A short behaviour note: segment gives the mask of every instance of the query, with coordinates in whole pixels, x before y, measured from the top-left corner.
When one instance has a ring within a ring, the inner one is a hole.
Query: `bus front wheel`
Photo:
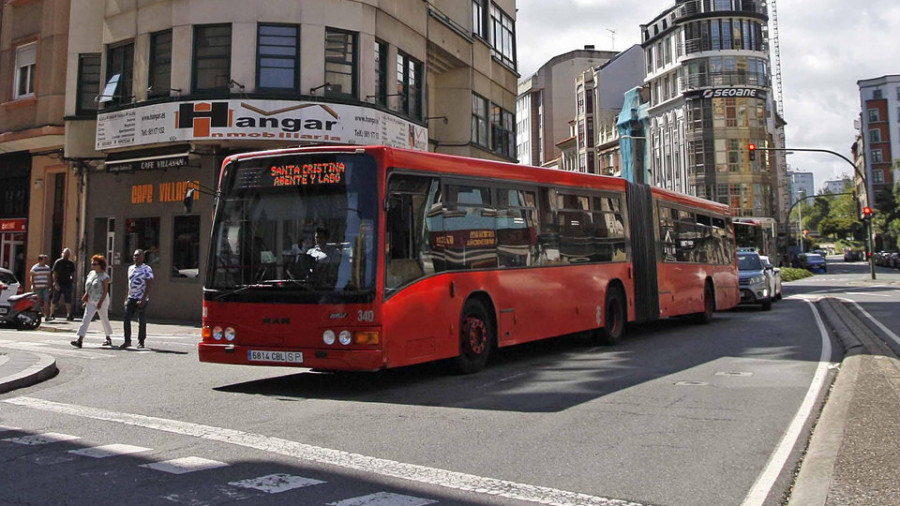
[[[456,360],[456,370],[463,374],[470,374],[481,370],[486,364],[493,341],[493,333],[492,324],[487,311],[482,303],[473,299],[466,302],[462,311],[460,323],[460,345],[459,354]]]
[[[623,293],[617,288],[612,288],[607,291],[605,305],[604,304],[605,316],[604,326],[595,331],[596,337],[601,344],[610,345],[616,344],[621,338],[624,333],[626,317],[625,300]]]

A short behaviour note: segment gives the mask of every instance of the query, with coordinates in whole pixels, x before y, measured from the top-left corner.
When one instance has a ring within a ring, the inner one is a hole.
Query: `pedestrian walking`
[[[50,290],[52,283],[52,269],[47,263],[49,257],[45,254],[39,254],[37,263],[30,269],[31,282],[30,286],[32,291],[38,295],[43,313],[46,315],[50,315]]]
[[[70,343],[77,348],[82,348],[84,337],[94,315],[98,313],[106,336],[103,346],[112,346],[111,336],[112,328],[108,317],[109,299],[109,287],[110,277],[106,271],[107,263],[104,256],[98,254],[91,257],[91,271],[86,278],[82,300],[84,307],[84,313],[81,325],[77,332],[78,338]]]
[[[70,261],[71,251],[69,248],[64,248],[60,258],[55,261],[52,268],[53,290],[52,300],[50,310],[46,320],[51,320],[55,318],[55,312],[60,299],[63,298],[66,309],[66,319],[73,322],[74,318],[72,311],[72,301],[74,289],[74,277],[76,269],[74,262]]]
[[[145,312],[146,306],[149,301],[149,294],[152,288],[153,272],[149,265],[144,263],[145,257],[144,250],[136,249],[133,254],[134,264],[128,267],[128,277],[129,292],[125,301],[124,330],[124,342],[119,348],[125,349],[131,346],[131,322],[136,313],[138,318],[138,348],[144,348],[146,336],[146,327]]]

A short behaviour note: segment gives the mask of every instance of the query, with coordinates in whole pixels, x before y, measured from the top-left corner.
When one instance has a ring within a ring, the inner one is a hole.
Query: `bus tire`
[[[695,314],[695,322],[702,324],[707,324],[712,321],[715,309],[715,295],[712,286],[707,282],[704,290],[703,303],[704,310]]]
[[[624,332],[627,315],[625,305],[625,300],[624,295],[618,287],[613,287],[608,289],[604,306],[605,315],[604,320],[604,326],[595,331],[596,339],[599,343],[606,345],[614,345],[620,340]]]
[[[485,367],[494,339],[492,322],[483,304],[475,299],[469,299],[463,307],[460,322],[460,335],[459,354],[455,361],[455,369],[462,374],[469,374],[477,372]]]

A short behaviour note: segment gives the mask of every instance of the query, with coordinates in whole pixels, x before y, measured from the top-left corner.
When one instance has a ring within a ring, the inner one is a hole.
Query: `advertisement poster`
[[[276,141],[366,145],[377,144],[427,151],[428,132],[426,128],[385,112],[364,107],[316,102],[253,100],[222,100],[211,101],[171,102],[100,114],[97,119],[96,150],[102,150],[156,144],[204,140],[215,141],[233,139],[272,140]]]

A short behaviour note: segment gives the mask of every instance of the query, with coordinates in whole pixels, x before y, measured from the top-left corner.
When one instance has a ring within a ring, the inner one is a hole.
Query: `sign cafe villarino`
[[[134,146],[201,140],[218,141],[232,139],[303,141],[324,143],[370,145],[379,144],[427,151],[428,132],[426,128],[380,110],[341,104],[269,100],[223,100],[219,101],[176,102],[156,104],[98,115],[96,137],[96,150],[102,150]]]
[[[156,185],[152,184],[146,184],[132,185],[131,198],[131,204],[149,204],[155,201],[162,202],[179,202],[183,201],[188,189],[192,188],[199,190],[199,181],[171,181],[169,182],[161,182]],[[200,195],[199,191],[194,192],[194,200],[198,200]]]

